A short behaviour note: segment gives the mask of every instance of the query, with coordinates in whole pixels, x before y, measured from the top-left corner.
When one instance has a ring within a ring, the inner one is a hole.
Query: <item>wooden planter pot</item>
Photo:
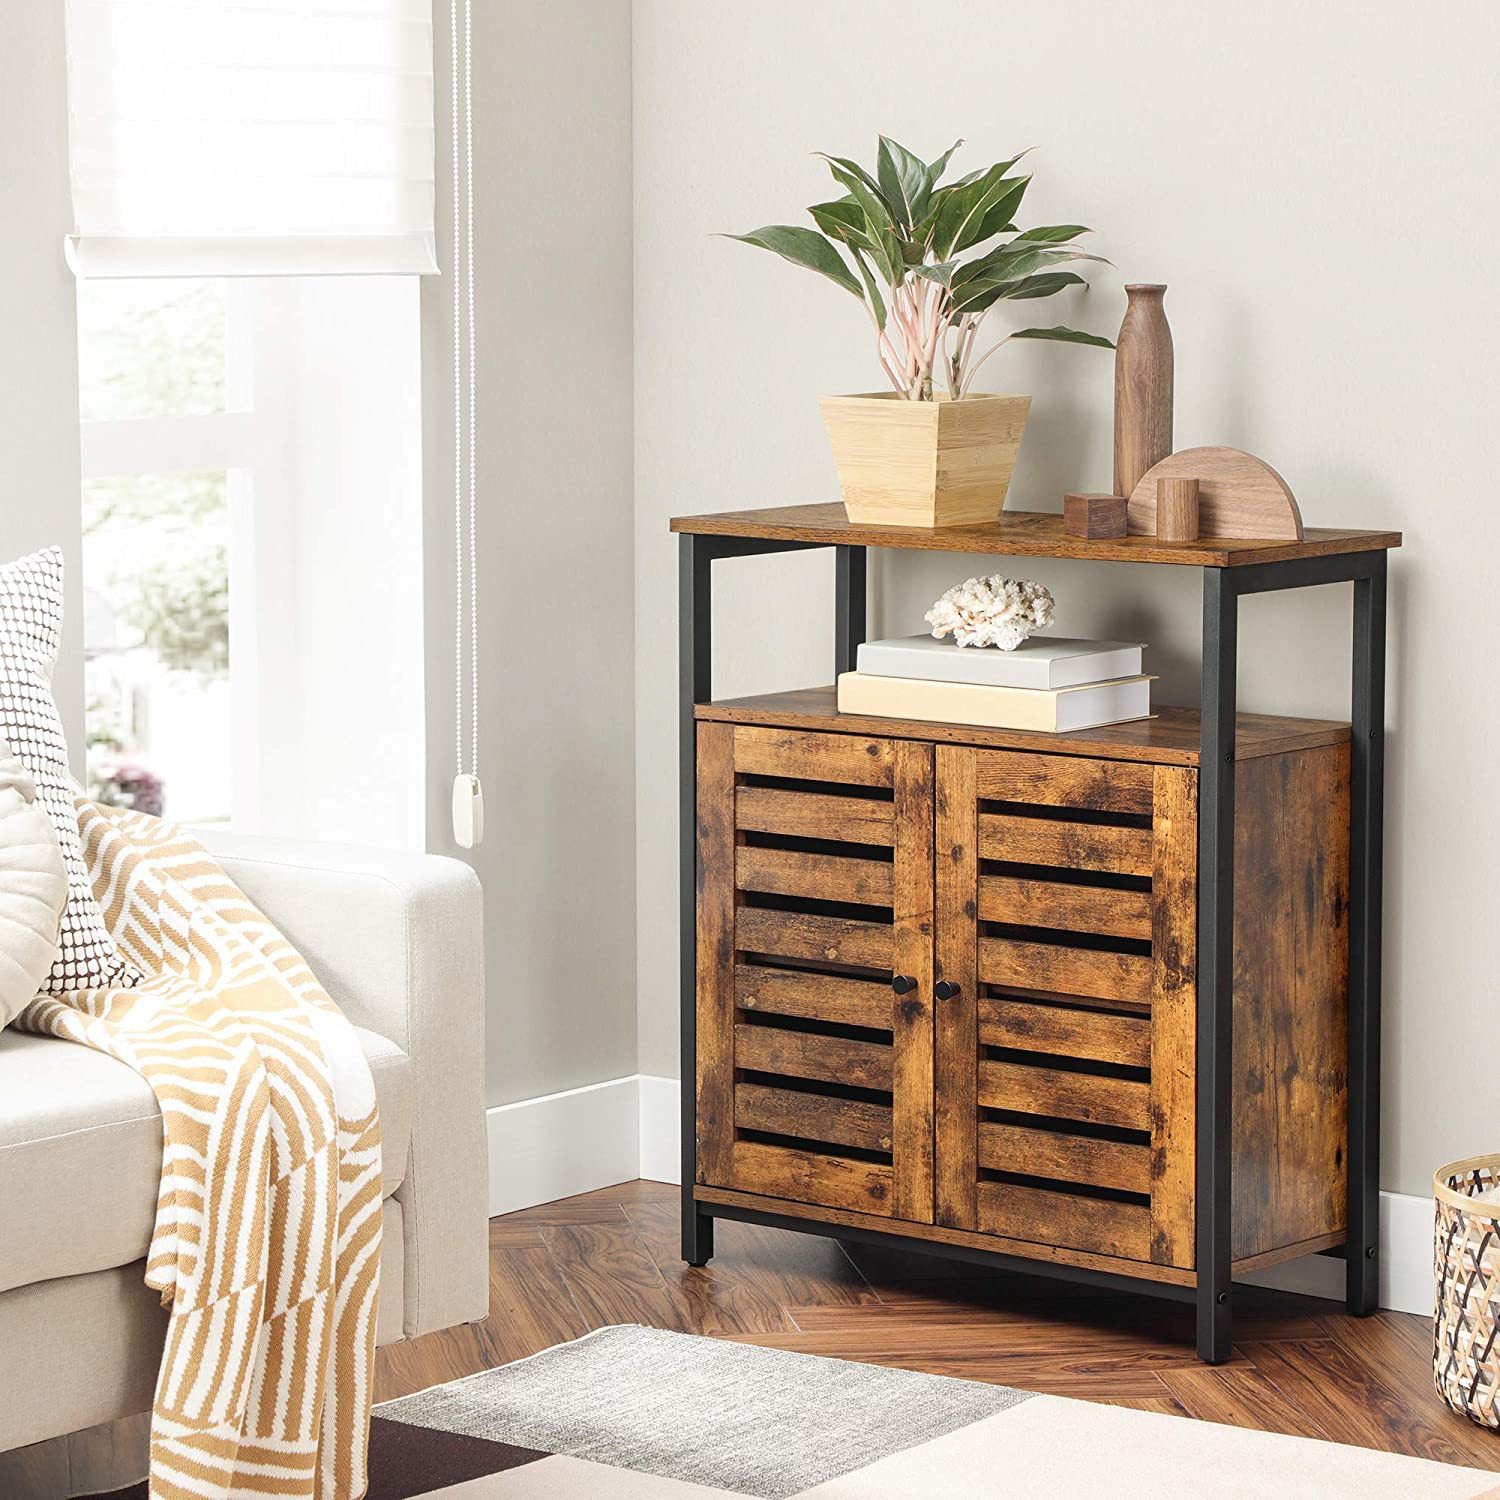
[[[906,401],[892,392],[819,398],[849,518],[854,523],[938,527],[994,521],[1002,511],[1029,410],[1030,396],[972,395],[956,401],[944,396],[929,402]]]

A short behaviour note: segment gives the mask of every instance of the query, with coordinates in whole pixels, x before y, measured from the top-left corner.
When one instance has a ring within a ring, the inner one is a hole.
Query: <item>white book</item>
[[[857,670],[868,675],[1035,689],[1056,689],[1141,674],[1143,646],[1121,642],[1032,636],[1010,653],[993,647],[960,647],[950,640],[918,635],[863,643],[857,650]]]
[[[992,728],[1063,733],[1150,716],[1150,676],[1142,676],[1055,689],[1030,689],[868,675],[858,671],[839,675],[837,686],[837,707],[843,713],[972,725]]]

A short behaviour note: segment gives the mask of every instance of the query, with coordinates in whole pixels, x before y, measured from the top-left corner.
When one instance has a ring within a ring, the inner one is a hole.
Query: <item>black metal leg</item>
[[[835,645],[835,674],[856,670],[856,649],[867,639],[867,555],[864,547],[836,546],[835,550],[836,588]]]
[[[1238,593],[1226,569],[1207,568],[1203,574],[1201,733],[1199,785],[1199,900],[1197,982],[1196,1197],[1197,1350],[1200,1358],[1214,1364],[1229,1359],[1231,1335],[1231,1214],[1234,801]]]
[[[1363,1316],[1377,1310],[1379,1287],[1379,1125],[1381,1018],[1381,945],[1386,577],[1386,555],[1377,553],[1368,576],[1354,580],[1351,787],[1351,852],[1350,969],[1348,1032],[1348,1115],[1346,1297],[1349,1312]]]
[[[714,1254],[714,1219],[700,1204],[693,1203],[691,1183],[684,1183],[684,1190],[682,1259],[689,1265],[699,1267],[705,1266]]]
[[[697,848],[696,728],[694,705],[712,699],[711,565],[715,559],[804,550],[817,544],[684,533],[679,535],[679,879],[682,1258],[692,1265],[704,1265],[713,1255],[713,1214],[693,1198],[696,1179],[696,1027],[697,973],[696,918],[698,871]],[[857,552],[859,557],[839,564],[840,619],[853,620],[856,598],[862,623],[865,573],[863,549],[838,548],[839,553]]]
[[[696,731],[694,704],[711,698],[711,542],[686,533],[679,538],[679,642],[680,864],[681,1106],[682,1256],[690,1265],[704,1265],[713,1253],[713,1221],[694,1200],[696,1173],[696,933],[697,851],[696,824]]]

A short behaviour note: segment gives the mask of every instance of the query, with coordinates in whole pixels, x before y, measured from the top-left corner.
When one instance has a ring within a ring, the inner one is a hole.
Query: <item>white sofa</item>
[[[382,1119],[385,1199],[378,1339],[383,1343],[482,1318],[487,1311],[487,1177],[484,1117],[481,907],[478,879],[458,861],[220,834],[204,840],[245,892],[297,947],[360,1032],[374,1075]],[[150,1086],[126,1065],[76,1044],[6,1030],[0,1031],[0,1399],[0,1453],[148,1410],[160,1357],[164,1315],[142,1279],[157,1193],[161,1149],[160,1118]]]

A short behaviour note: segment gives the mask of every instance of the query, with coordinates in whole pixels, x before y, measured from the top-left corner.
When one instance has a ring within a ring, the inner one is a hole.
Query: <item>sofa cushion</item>
[[[0,1292],[34,1282],[130,1264],[146,1255],[153,1227],[161,1166],[162,1122],[151,1087],[139,1074],[114,1058],[76,1043],[18,1032],[13,1027],[0,1030],[0,1262]],[[388,1197],[404,1178],[412,1120],[412,1072],[408,1056],[380,1034],[355,1028],[372,1070],[381,1119],[383,1150],[383,1195]]]
[[[80,843],[65,733],[51,690],[51,674],[61,635],[64,594],[64,557],[54,546],[0,567],[0,728],[12,751],[34,779],[38,801],[52,823],[67,872],[69,888],[57,935],[56,953],[41,989],[59,995],[86,988],[136,984],[140,975],[118,950],[94,894]]]
[[[68,877],[53,825],[37,798],[34,781],[0,737],[0,1029],[13,1019],[34,997],[55,959],[59,923],[68,893]]]

